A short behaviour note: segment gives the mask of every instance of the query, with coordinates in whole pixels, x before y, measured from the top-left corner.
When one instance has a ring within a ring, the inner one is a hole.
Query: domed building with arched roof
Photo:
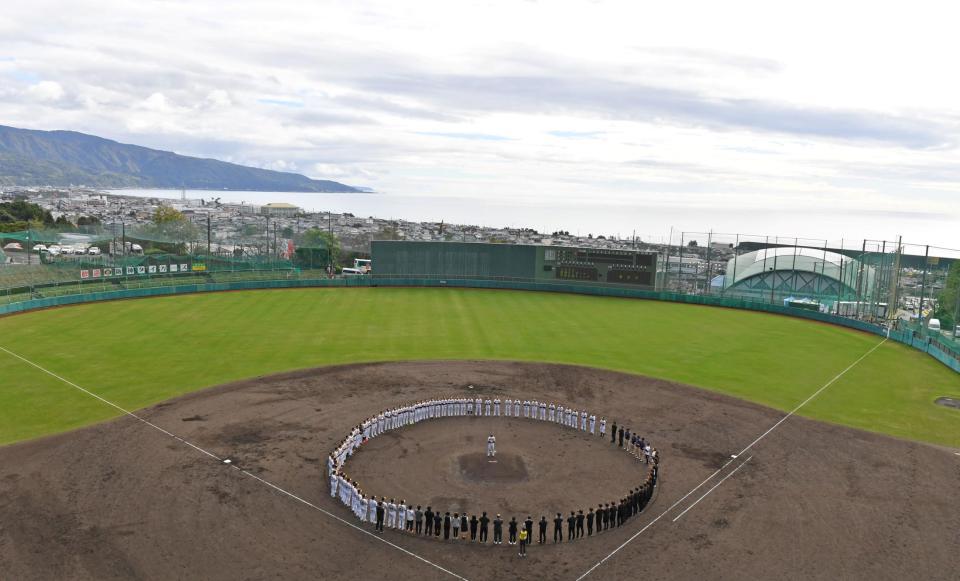
[[[770,247],[739,255],[729,261],[723,281],[723,293],[727,295],[762,298],[769,300],[772,296],[775,300],[793,296],[823,298],[835,300],[846,300],[868,295],[873,291],[877,276],[874,268],[846,255],[822,249],[789,246],[785,247]]]

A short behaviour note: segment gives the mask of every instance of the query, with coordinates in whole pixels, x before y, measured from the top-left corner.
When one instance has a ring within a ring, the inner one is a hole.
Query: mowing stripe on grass
[[[242,474],[253,479],[290,498],[330,517],[366,535],[398,550],[453,577],[465,581],[469,580],[421,556],[372,533],[268,481],[234,464],[226,464],[223,459],[212,453],[128,410],[28,359],[1,346],[0,350],[76,389],[116,409],[122,413],[178,441],[215,460],[222,465],[230,467]]]

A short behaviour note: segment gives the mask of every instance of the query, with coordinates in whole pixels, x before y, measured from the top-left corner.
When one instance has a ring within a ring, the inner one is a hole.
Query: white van
[[[343,268],[341,272],[342,276],[346,277],[349,276],[361,276],[365,275],[365,271],[361,269],[353,268]]]
[[[939,332],[941,328],[941,324],[939,319],[933,318],[928,321],[928,329],[931,331]]]

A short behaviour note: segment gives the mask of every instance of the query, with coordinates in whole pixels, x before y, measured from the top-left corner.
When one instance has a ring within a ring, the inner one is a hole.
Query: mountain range
[[[0,125],[0,186],[43,186],[66,187],[71,185],[104,188],[145,188],[345,193],[369,191],[365,188],[356,188],[334,181],[312,179],[300,174],[261,169],[210,159],[185,156],[170,152],[132,145],[73,131],[45,131],[22,129]]]

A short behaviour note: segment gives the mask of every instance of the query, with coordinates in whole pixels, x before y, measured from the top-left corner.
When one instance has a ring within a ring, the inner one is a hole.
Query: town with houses
[[[50,211],[54,218],[62,217],[74,223],[84,216],[97,218],[107,229],[120,225],[129,230],[152,222],[158,206],[167,206],[179,211],[205,232],[209,224],[215,240],[223,244],[243,238],[254,226],[261,231],[279,230],[296,235],[314,227],[330,232],[339,239],[343,250],[360,254],[369,253],[371,240],[447,241],[528,244],[605,249],[635,249],[671,255],[668,262],[672,271],[693,274],[706,272],[708,259],[714,275],[734,253],[730,243],[713,243],[709,258],[706,248],[687,242],[682,258],[675,243],[672,254],[665,245],[599,234],[580,236],[565,231],[546,233],[529,228],[495,227],[357,216],[349,213],[313,212],[280,201],[259,206],[246,203],[222,203],[215,199],[144,197],[84,188],[20,188],[0,189],[0,202],[21,198]]]

